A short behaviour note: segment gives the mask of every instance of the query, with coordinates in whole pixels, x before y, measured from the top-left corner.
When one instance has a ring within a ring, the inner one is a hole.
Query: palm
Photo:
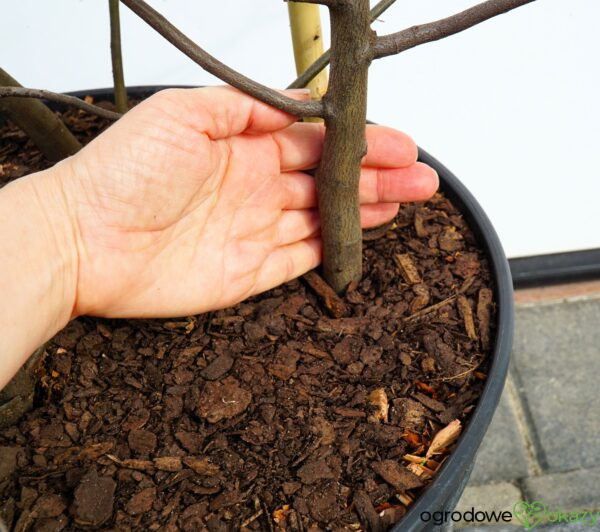
[[[73,159],[74,177],[67,188],[78,200],[74,206],[81,251],[77,312],[118,316],[163,316],[184,315],[228,306],[292,278],[317,265],[321,257],[313,182],[302,170],[314,166],[320,153],[320,126],[313,124],[290,124],[292,118],[228,89],[212,89],[207,102],[197,100],[202,91],[168,91],[141,104]],[[397,204],[378,204],[379,198],[362,213],[365,224],[381,223],[394,214]],[[235,100],[235,115],[211,114],[215,102]],[[380,192],[375,171],[375,190]],[[192,99],[181,99],[193,93]]]

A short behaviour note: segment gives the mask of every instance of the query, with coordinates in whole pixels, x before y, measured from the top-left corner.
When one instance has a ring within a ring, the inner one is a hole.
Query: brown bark
[[[330,50],[327,50],[313,63],[305,70],[287,87],[288,89],[297,88],[303,88],[307,86],[310,81],[320,73],[330,63]],[[380,0],[371,10],[371,21],[375,20],[393,4],[397,0]]]
[[[80,149],[81,145],[60,119],[40,101],[34,99],[12,98],[0,98],[0,112],[25,132],[48,159],[52,161],[58,161],[75,153]],[[15,87],[20,87],[19,83],[0,67],[0,86]]]
[[[120,113],[125,113],[128,109],[127,94],[124,79],[121,44],[120,22],[119,11],[119,0],[109,0],[110,31],[111,39],[110,45],[111,49],[111,56],[114,86],[114,97],[116,109]]]
[[[142,0],[120,0],[124,4],[147,23],[172,44],[205,70],[234,87],[272,106],[299,117],[323,117],[323,107],[320,101],[300,101],[292,99],[245,76],[219,61],[197,45],[188,37],[175,27],[159,13]]]
[[[379,58],[400,53],[406,50],[425,43],[441,39],[465,30],[475,25],[536,0],[489,0],[449,17],[425,24],[414,26],[398,32],[378,38],[375,49],[375,58]]]
[[[360,163],[367,150],[365,134],[368,70],[372,55],[372,49],[376,36],[370,28],[369,0],[349,0],[342,5],[330,8],[331,32],[331,66],[328,90],[324,98],[326,131],[322,158],[316,174],[316,179],[323,245],[323,268],[324,278],[336,292],[342,293],[351,281],[360,280],[362,273],[362,237],[358,188],[360,175]]]
[[[10,87],[0,86],[0,98],[25,98],[42,99],[68,106],[74,107],[98,116],[112,120],[118,120],[122,115],[104,108],[88,103],[84,100],[70,95],[51,92],[46,90],[21,87]]]

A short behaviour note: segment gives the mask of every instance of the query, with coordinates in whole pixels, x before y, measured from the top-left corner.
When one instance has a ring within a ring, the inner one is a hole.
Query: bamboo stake
[[[301,74],[319,58],[323,55],[324,50],[319,5],[294,2],[288,2],[288,9],[297,75]],[[322,70],[319,74],[312,79],[307,85],[311,92],[311,99],[316,100],[321,100],[327,89],[328,78],[326,70]],[[321,118],[305,118],[304,121],[323,122]]]

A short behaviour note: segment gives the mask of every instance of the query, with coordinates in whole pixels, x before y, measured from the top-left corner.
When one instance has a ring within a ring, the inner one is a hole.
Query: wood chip
[[[183,458],[184,464],[195,472],[200,475],[211,476],[216,475],[219,471],[219,466],[211,463],[207,457],[196,457],[191,456]]]
[[[421,209],[416,209],[414,217],[414,226],[416,234],[420,238],[426,238],[429,236],[429,232],[424,224],[425,218]]]
[[[481,288],[478,295],[477,312],[476,310],[480,335],[481,345],[482,349],[486,350],[489,349],[490,341],[490,322],[492,303],[492,291],[488,288]]]
[[[433,439],[426,454],[426,458],[430,458],[433,454],[439,454],[442,449],[446,448],[454,442],[459,436],[462,429],[460,420],[455,419],[444,428],[439,431]]]
[[[429,288],[424,284],[414,284],[413,287],[413,291],[415,295],[414,299],[411,301],[410,308],[411,314],[415,314],[427,306],[430,300],[430,295]]]
[[[383,532],[381,520],[373,505],[369,496],[364,491],[360,490],[355,493],[353,500],[354,506],[362,522],[365,526],[365,529],[374,532]]]
[[[385,460],[380,462],[374,462],[371,468],[387,482],[400,492],[423,486],[422,480],[416,475],[393,460]]]
[[[457,299],[457,306],[460,314],[463,320],[465,329],[468,336],[471,340],[476,340],[477,338],[471,305],[467,299],[464,295],[460,295]]]
[[[143,471],[148,471],[154,469],[154,463],[148,460],[134,459],[126,459],[121,461],[120,461],[119,465],[126,468],[131,469]],[[114,461],[114,457],[111,455],[107,455],[107,457]]]
[[[404,320],[407,321],[412,321],[416,319],[429,314],[440,309],[449,304],[453,302],[456,298],[456,296],[451,296],[437,303],[413,313]]]
[[[321,299],[333,317],[340,318],[348,313],[347,308],[344,302],[336,293],[315,270],[305,273],[303,278],[307,283]]]
[[[394,257],[395,261],[399,268],[399,270],[406,283],[410,284],[414,284],[421,283],[421,278],[416,267],[409,254],[396,254]]]
[[[388,420],[389,405],[388,401],[387,396],[383,388],[377,388],[370,393],[368,397],[368,402],[377,409],[375,412],[368,417],[368,420],[372,422],[382,422],[386,423]]]
[[[173,472],[180,471],[182,468],[182,461],[180,457],[158,457],[153,460],[155,467],[159,470]]]
[[[78,457],[80,460],[89,459],[95,459],[111,451],[114,447],[114,443],[109,441],[110,442],[104,442],[93,444],[85,448],[80,452]]]

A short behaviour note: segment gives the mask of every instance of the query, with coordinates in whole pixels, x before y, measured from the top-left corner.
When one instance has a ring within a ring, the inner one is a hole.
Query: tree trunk
[[[327,92],[324,98],[326,130],[322,158],[316,174],[316,179],[323,245],[323,271],[325,280],[338,293],[342,293],[353,280],[360,280],[362,273],[362,237],[358,188],[359,184],[361,159],[366,153],[365,125],[366,121],[368,70],[372,55],[372,49],[376,36],[370,28],[369,0],[345,0],[330,8],[331,28],[331,57],[330,78]]]
[[[40,101],[28,98],[11,98],[0,98],[0,112],[14,123],[26,133],[45,156],[51,161],[55,162],[63,159],[77,152],[82,146],[59,118],[46,106]],[[0,67],[0,86],[22,86]]]

